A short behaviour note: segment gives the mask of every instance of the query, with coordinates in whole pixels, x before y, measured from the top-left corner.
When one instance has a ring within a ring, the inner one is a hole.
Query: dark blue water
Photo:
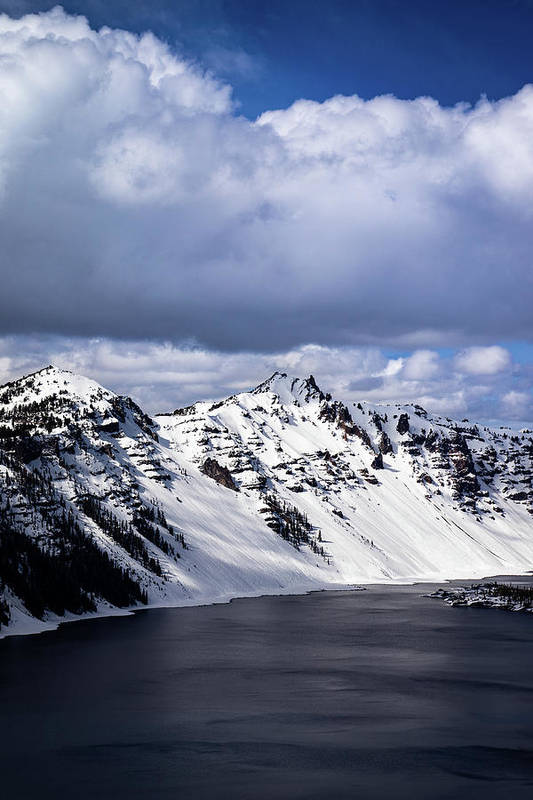
[[[318,593],[306,596],[240,600],[224,606],[146,611],[133,616],[76,623],[44,635],[0,641],[0,794],[4,800],[53,798],[218,800],[400,798],[412,800],[533,797],[533,616],[491,610],[455,608],[421,596],[422,587],[371,588],[365,592]]]

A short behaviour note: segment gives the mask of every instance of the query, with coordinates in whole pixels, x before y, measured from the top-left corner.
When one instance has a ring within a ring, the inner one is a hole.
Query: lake
[[[420,595],[434,587],[420,586],[373,586],[362,592],[332,592],[238,600],[226,605],[193,608],[145,610],[133,616],[77,622],[45,634],[0,640],[0,790],[3,800],[69,798],[98,800],[175,799],[214,800],[329,800],[390,798],[468,800],[533,796],[533,615],[453,607]]]

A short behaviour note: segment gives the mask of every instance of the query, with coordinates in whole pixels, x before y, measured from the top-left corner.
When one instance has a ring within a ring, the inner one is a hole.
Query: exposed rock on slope
[[[207,458],[202,465],[201,470],[204,474],[210,477],[219,484],[235,491],[239,491],[239,490],[234,481],[228,468],[220,465],[215,458]]]

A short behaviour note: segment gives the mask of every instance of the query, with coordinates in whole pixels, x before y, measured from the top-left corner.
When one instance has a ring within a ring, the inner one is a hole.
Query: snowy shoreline
[[[124,608],[103,607],[94,612],[88,612],[80,615],[66,614],[62,617],[55,617],[51,615],[49,619],[43,620],[32,618],[20,612],[16,621],[4,629],[0,629],[0,640],[16,636],[34,635],[57,630],[61,625],[83,621],[109,618],[130,616],[142,611],[162,609],[201,607],[226,604],[238,599],[251,599],[263,597],[291,596],[305,595],[313,592],[334,591],[363,591],[364,587],[357,584],[334,584],[322,587],[304,585],[284,588],[280,586],[275,592],[262,589],[255,592],[234,594],[230,593],[211,597],[201,597],[168,603],[158,602],[132,606]]]
[[[298,596],[317,592],[362,591],[371,586],[388,587],[400,586],[435,585],[460,580],[465,580],[464,575],[446,578],[434,576],[414,576],[410,578],[391,579],[385,582],[370,581],[366,580],[347,584],[299,585],[284,587],[277,587],[275,591],[264,588],[246,593],[227,593],[219,595],[191,598],[169,603],[159,602],[122,608],[103,605],[95,612],[88,612],[82,615],[66,614],[61,618],[50,615],[50,619],[40,620],[30,617],[18,608],[13,622],[6,628],[0,630],[0,641],[7,638],[40,634],[57,630],[62,625],[83,621],[128,616],[147,610],[200,607],[225,604],[236,600],[269,597]],[[472,591],[464,587],[445,589],[441,587],[434,592],[422,596],[445,600],[449,605],[475,605],[475,602],[454,602],[464,593]],[[517,570],[510,573],[515,580],[520,577],[532,579],[532,574]],[[494,577],[469,573],[469,580],[489,581]],[[506,607],[499,603],[493,603],[494,607]]]
[[[495,608],[508,611],[532,613],[533,609],[531,602],[531,596],[533,592],[533,587],[530,583],[527,589],[519,586],[510,586],[493,582],[482,583],[468,587],[457,587],[449,589],[440,588],[426,596],[432,598],[439,599],[454,607]]]

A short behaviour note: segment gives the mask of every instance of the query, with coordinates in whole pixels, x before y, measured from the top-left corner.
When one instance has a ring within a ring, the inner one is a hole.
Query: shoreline
[[[516,571],[494,575],[470,573],[468,577],[455,577],[441,578],[426,576],[392,579],[385,582],[368,581],[360,581],[343,584],[329,584],[322,586],[310,586],[306,585],[286,587],[285,592],[282,587],[272,592],[263,589],[253,592],[242,594],[227,593],[213,597],[202,597],[170,603],[157,602],[123,608],[111,607],[80,615],[72,615],[61,618],[46,620],[31,619],[25,615],[20,620],[23,624],[12,629],[0,630],[0,641],[9,638],[38,635],[58,630],[60,626],[72,623],[116,617],[132,616],[139,612],[161,609],[203,607],[228,604],[234,601],[266,597],[301,596],[314,593],[346,591],[364,591],[368,587],[393,587],[427,585],[435,586],[460,582],[493,581],[499,578],[513,579],[528,578],[533,584],[533,570],[528,570],[523,572]]]
[[[473,583],[469,586],[451,586],[447,588],[440,587],[425,597],[440,600],[452,607],[494,609],[523,613],[533,613],[532,597],[533,591],[533,583],[526,581],[512,581],[506,582],[486,579],[480,583]]]

